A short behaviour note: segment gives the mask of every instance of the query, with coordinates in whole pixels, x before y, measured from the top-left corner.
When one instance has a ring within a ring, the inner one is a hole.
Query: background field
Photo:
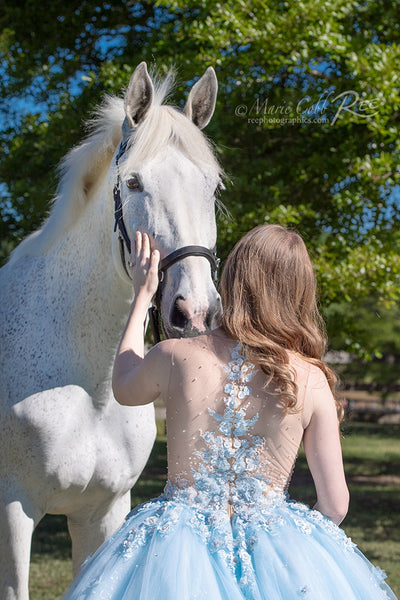
[[[343,449],[346,472],[351,494],[351,504],[349,513],[342,525],[346,532],[370,560],[386,571],[389,583],[396,595],[400,597],[400,529],[399,525],[400,503],[400,425],[384,425],[348,422],[343,427]],[[70,545],[65,518],[61,516],[46,516],[36,530],[33,542],[31,570],[31,600],[53,600],[59,598],[72,579]],[[149,462],[134,490],[133,506],[161,493],[166,478],[166,450],[164,424],[161,420],[158,424],[159,433]],[[292,497],[310,504],[315,500],[312,483],[303,453],[300,453],[290,491]]]

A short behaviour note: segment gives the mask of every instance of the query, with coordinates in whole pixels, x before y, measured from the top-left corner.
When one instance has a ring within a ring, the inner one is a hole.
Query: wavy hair
[[[274,382],[287,410],[295,410],[298,390],[294,371],[290,365],[288,352],[292,352],[320,368],[326,376],[333,394],[337,379],[336,374],[322,361],[327,345],[325,326],[318,309],[316,295],[316,279],[311,260],[303,240],[297,232],[278,225],[261,225],[248,232],[235,246],[227,259],[221,276],[220,289],[223,307],[220,324],[226,335],[241,342],[247,349],[249,356],[258,363],[267,377],[267,384]],[[343,407],[335,396],[339,422],[343,416]]]

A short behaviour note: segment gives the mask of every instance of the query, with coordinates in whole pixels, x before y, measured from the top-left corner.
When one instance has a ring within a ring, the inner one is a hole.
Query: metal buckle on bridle
[[[159,342],[161,338],[160,331],[160,323],[162,329],[162,322],[160,316],[160,311],[163,285],[166,271],[175,263],[189,256],[199,256],[207,258],[210,264],[213,281],[217,283],[220,260],[216,254],[216,249],[211,250],[203,246],[189,245],[178,249],[172,252],[161,261],[159,267],[159,284],[151,305],[149,309],[149,320],[155,344]],[[125,224],[123,216],[123,209],[120,191],[120,181],[118,165],[119,160],[126,150],[128,141],[121,143],[116,157],[117,175],[117,180],[113,190],[114,204],[114,215],[115,219],[114,228],[114,232],[118,231],[118,235],[121,259],[124,269],[129,278],[132,279],[126,265],[125,252],[125,245],[130,256],[131,253],[131,242]]]

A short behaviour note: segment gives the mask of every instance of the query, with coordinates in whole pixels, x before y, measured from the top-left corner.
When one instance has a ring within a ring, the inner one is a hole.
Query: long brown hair
[[[274,382],[288,409],[295,409],[297,394],[297,386],[294,373],[290,366],[288,351],[294,352],[309,362],[318,366],[325,373],[332,392],[337,380],[336,375],[323,361],[327,343],[324,323],[318,309],[316,295],[316,279],[311,260],[303,240],[297,232],[278,225],[261,225],[248,232],[235,246],[226,261],[221,278],[220,288],[223,306],[223,312],[220,324],[226,334],[246,346],[250,355],[268,376],[267,383]],[[339,421],[344,414],[339,400],[335,398],[337,406]]]

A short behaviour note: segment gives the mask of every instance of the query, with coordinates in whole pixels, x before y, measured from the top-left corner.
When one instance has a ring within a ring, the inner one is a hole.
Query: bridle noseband
[[[159,342],[161,338],[160,333],[160,315],[163,286],[166,271],[175,263],[189,256],[195,256],[204,257],[210,262],[212,277],[215,285],[217,283],[220,260],[216,254],[216,249],[211,250],[203,246],[193,245],[189,245],[177,249],[169,254],[160,262],[159,269],[159,284],[151,305],[149,309],[149,315],[150,323],[155,343]],[[123,216],[123,209],[120,191],[119,160],[125,152],[129,141],[121,142],[116,158],[117,174],[117,180],[113,190],[114,204],[114,215],[115,219],[114,228],[114,232],[118,231],[118,235],[121,259],[124,270],[130,279],[132,278],[126,266],[125,249],[125,245],[129,256],[131,253],[131,242],[125,224]]]

